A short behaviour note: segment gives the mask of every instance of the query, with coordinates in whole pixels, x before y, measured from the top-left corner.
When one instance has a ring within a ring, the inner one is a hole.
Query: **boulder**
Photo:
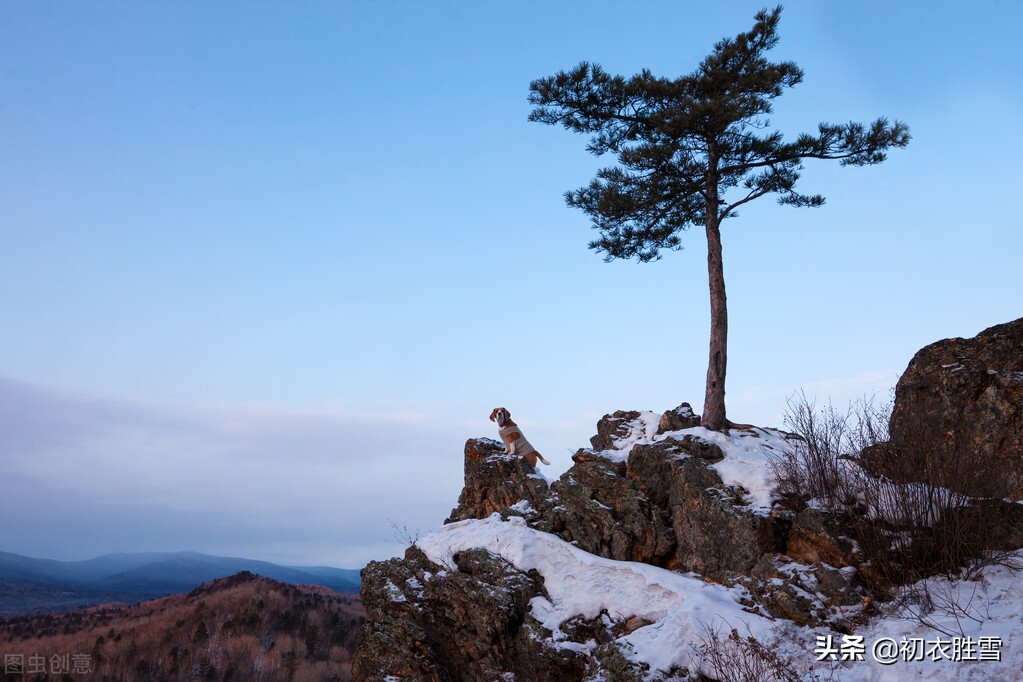
[[[664,412],[661,417],[658,425],[657,434],[697,427],[701,425],[701,420],[700,416],[694,413],[689,403],[683,403],[675,408]]]
[[[778,551],[781,543],[775,520],[749,511],[745,506],[745,491],[737,487],[725,485],[708,460],[723,459],[720,449],[714,444],[688,435],[685,439],[667,439],[651,444],[635,445],[629,459],[628,476],[646,496],[668,519],[674,535],[674,556],[664,565],[686,571],[695,571],[717,580],[748,572],[764,554]]]
[[[535,571],[524,572],[483,549],[466,550],[455,555],[455,569],[437,567],[417,547],[410,547],[403,558],[371,563],[362,571],[362,598],[367,610],[367,621],[360,631],[352,663],[353,679],[363,681],[397,679],[421,682],[453,682],[465,680],[519,680],[560,682],[564,680],[648,680],[646,666],[629,661],[612,641],[650,623],[642,618],[603,611],[595,618],[575,617],[561,624],[557,638],[530,615],[530,600],[547,597],[541,576]]]
[[[512,672],[516,679],[547,680],[581,679],[585,665],[583,657],[570,651],[550,649],[543,641],[550,635],[529,616],[529,600],[544,595],[541,576],[535,572],[525,573],[482,549],[470,550],[456,554],[456,570],[445,570],[433,564],[421,551],[411,546],[403,558],[371,563],[362,571],[362,598],[367,610],[367,622],[360,631],[351,667],[355,680],[395,679],[424,681],[497,680]]]
[[[654,505],[632,480],[619,471],[618,464],[596,456],[590,460],[577,463],[551,486],[552,495],[548,526],[564,539],[593,554],[608,558],[661,565],[670,556],[675,544],[670,525],[663,510]],[[537,523],[532,526],[545,529]]]
[[[719,580],[729,576],[748,572],[762,554],[776,551],[778,542],[775,536],[772,520],[745,510],[743,496],[746,491],[726,486],[704,460],[690,456],[675,469],[669,510],[676,539],[676,554],[681,568]]]
[[[667,438],[664,442],[669,443],[676,448],[678,452],[682,454],[699,458],[704,460],[709,463],[714,463],[724,459],[724,454],[719,446],[714,443],[693,435],[684,435],[680,437]]]
[[[590,439],[592,449],[597,451],[618,449],[618,442],[626,439],[638,429],[642,429],[643,425],[640,419],[642,413],[638,411],[615,411],[614,413],[603,416],[597,423],[597,434]]]
[[[836,606],[848,607],[864,604],[864,593],[857,579],[857,572],[854,568],[837,569],[829,565],[817,563],[810,565],[792,562],[785,556],[765,557],[761,558],[748,576],[740,576],[727,582],[731,584],[742,584],[748,591],[750,600],[761,607],[772,616],[789,620],[799,625],[818,627],[827,625],[836,629],[849,632],[843,618],[853,610],[846,608],[836,610]]]
[[[464,447],[464,475],[465,484],[458,500],[458,505],[444,523],[449,523],[472,518],[485,518],[496,511],[500,512],[517,505],[525,511],[544,508],[548,490],[548,483],[524,458],[505,454],[503,443],[487,438],[469,438]]]
[[[940,472],[944,478],[933,483],[950,487],[966,494],[1023,499],[1023,323],[1022,319],[992,327],[969,339],[953,338],[936,342],[918,351],[897,384],[893,411],[890,422],[890,456],[895,476],[905,479],[920,471]]]

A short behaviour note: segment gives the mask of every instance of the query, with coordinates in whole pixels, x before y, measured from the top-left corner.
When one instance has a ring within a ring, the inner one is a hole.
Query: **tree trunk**
[[[708,268],[711,316],[708,370],[707,374],[705,398],[701,424],[706,428],[717,431],[723,431],[727,426],[725,406],[725,382],[727,358],[727,306],[723,268],[721,240],[718,220],[712,225],[709,220],[706,228],[708,249]]]
[[[727,358],[727,307],[723,267],[720,228],[717,168],[717,156],[715,146],[711,142],[708,146],[708,176],[706,192],[707,208],[706,218],[707,252],[711,318],[709,352],[709,358],[704,405],[700,425],[715,431],[724,431],[728,424],[725,408],[725,382]]]

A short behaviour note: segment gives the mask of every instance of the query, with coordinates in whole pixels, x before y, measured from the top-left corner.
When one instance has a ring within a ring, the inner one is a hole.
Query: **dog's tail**
[[[550,466],[550,462],[545,459],[539,452],[536,452],[537,459],[544,464]]]

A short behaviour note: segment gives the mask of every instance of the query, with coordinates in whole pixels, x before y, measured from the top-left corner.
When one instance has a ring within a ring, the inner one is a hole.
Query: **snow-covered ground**
[[[605,612],[614,620],[636,616],[653,622],[618,640],[632,659],[650,664],[651,680],[674,666],[697,668],[700,659],[694,647],[704,642],[711,629],[729,631],[734,627],[743,635],[750,635],[781,655],[809,680],[818,678],[852,682],[918,680],[1023,681],[1023,582],[1005,567],[991,567],[975,582],[927,581],[932,593],[952,595],[960,605],[969,605],[969,616],[932,613],[929,618],[945,632],[927,626],[911,615],[881,619],[850,638],[826,629],[799,627],[785,620],[773,620],[742,609],[743,590],[707,582],[694,575],[684,575],[640,563],[615,561],[591,555],[547,533],[531,529],[517,516],[504,521],[496,513],[487,519],[457,522],[419,539],[416,544],[436,563],[454,571],[453,554],[472,548],[485,548],[523,571],[535,569],[542,575],[549,600],[537,596],[531,603],[532,616],[553,633],[550,645],[586,651],[596,646],[567,642],[559,626],[576,615],[594,619]],[[854,660],[817,661],[831,648],[835,658],[849,657]]]
[[[597,644],[569,642],[559,626],[575,616],[624,620],[634,616],[652,622],[617,640],[628,657],[649,664],[653,681],[672,667],[699,668],[700,657],[696,649],[713,630],[726,634],[734,628],[743,636],[751,635],[786,660],[807,680],[870,682],[912,680],[1023,681],[1023,576],[1001,566],[987,568],[976,582],[931,579],[919,585],[938,597],[934,612],[893,614],[874,621],[850,636],[820,628],[799,627],[789,621],[769,618],[743,609],[744,589],[707,582],[694,574],[684,575],[640,563],[613,561],[590,554],[552,535],[529,528],[521,517],[503,520],[496,514],[488,518],[450,524],[416,541],[433,562],[454,570],[453,554],[472,548],[485,548],[523,571],[538,570],[550,599],[535,597],[530,604],[532,615],[552,633],[550,645],[588,652]],[[653,442],[671,435],[693,434],[718,444],[726,458],[713,465],[727,485],[739,485],[749,491],[750,509],[764,513],[772,507],[773,487],[769,464],[771,456],[794,446],[781,432],[766,429],[734,430],[728,435],[697,428],[657,436],[655,413],[645,413],[626,436],[601,455],[625,461],[635,444]],[[940,605],[956,604],[966,610],[958,614],[946,613]],[[1023,549],[1015,557],[1023,563]]]
[[[520,517],[512,517],[505,522],[496,513],[487,519],[465,521],[449,525],[419,540],[417,544],[433,562],[454,569],[453,554],[473,547],[484,547],[524,571],[535,569],[544,577],[545,588],[552,600],[535,597],[531,604],[532,616],[553,633],[552,644],[577,650],[586,648],[564,640],[560,625],[576,615],[594,619],[604,611],[613,619],[625,619],[635,616],[654,622],[623,638],[631,649],[634,658],[650,663],[653,669],[668,669],[675,665],[691,666],[693,651],[688,643],[703,633],[703,623],[709,625],[717,619],[731,617],[737,627],[742,622],[737,616],[745,616],[738,602],[741,591],[706,582],[693,575],[684,575],[640,563],[607,560],[588,553],[550,534],[529,528]],[[758,638],[770,632],[766,619],[752,616]]]
[[[793,442],[789,436],[775,429],[756,428],[731,430],[726,434],[698,427],[656,434],[660,417],[657,412],[643,411],[637,419],[627,424],[629,431],[626,435],[614,441],[615,449],[600,452],[601,456],[617,461],[625,462],[635,445],[659,442],[666,439],[688,435],[695,436],[718,445],[726,458],[711,465],[727,486],[740,486],[749,492],[748,499],[751,511],[766,513],[772,508],[775,487],[769,464],[772,457],[792,450]]]

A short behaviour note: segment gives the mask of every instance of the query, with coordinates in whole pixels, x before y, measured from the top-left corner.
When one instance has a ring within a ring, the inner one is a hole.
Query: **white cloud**
[[[278,409],[271,406],[223,406],[196,408],[154,405],[134,405],[104,398],[70,395],[0,378],[0,430],[4,435],[0,473],[8,484],[17,481],[19,494],[0,503],[6,518],[20,519],[5,530],[1,549],[57,558],[84,558],[110,551],[137,551],[124,545],[124,538],[145,538],[146,549],[198,549],[218,554],[220,546],[257,558],[287,557],[301,563],[325,563],[328,558],[348,558],[348,565],[359,565],[374,557],[393,535],[390,520],[413,526],[428,514],[431,527],[442,522],[461,486],[461,435],[443,433],[418,411],[354,415],[330,408],[310,410]],[[318,549],[303,556],[299,538]]]
[[[823,399],[831,396],[832,402],[837,405],[841,404],[840,400],[854,400],[861,397],[876,395],[880,398],[887,398],[889,391],[893,389],[899,377],[899,372],[895,370],[880,370],[861,373],[855,376],[830,378],[809,383],[802,388],[809,397],[815,395]]]

